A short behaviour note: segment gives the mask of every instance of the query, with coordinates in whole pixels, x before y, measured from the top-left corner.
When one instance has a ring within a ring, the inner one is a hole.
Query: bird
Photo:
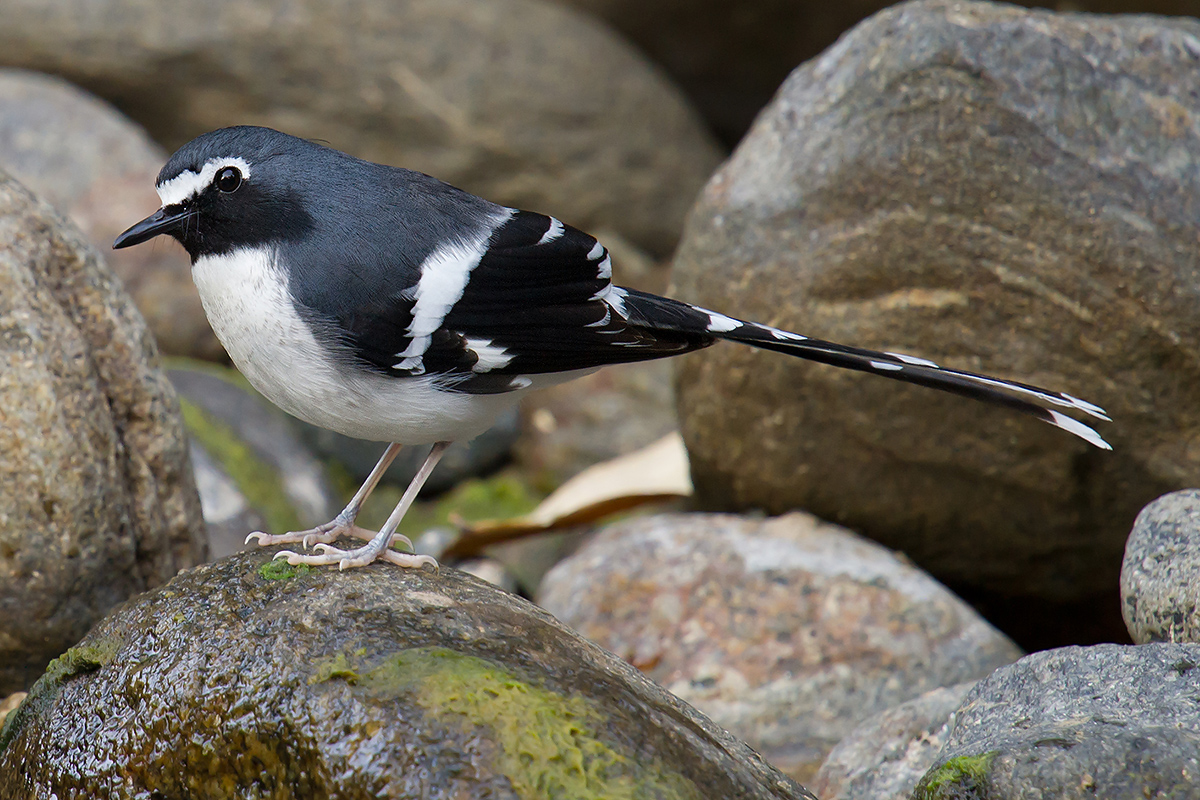
[[[532,390],[580,377],[605,366],[681,355],[724,340],[965,396],[1030,414],[1102,449],[1112,449],[1097,431],[1070,414],[1110,421],[1103,408],[1069,394],[941,366],[925,358],[833,343],[614,284],[610,253],[596,238],[552,216],[493,203],[417,171],[365,161],[316,142],[258,126],[234,126],[201,134],[172,154],[155,180],[162,207],[115,238],[114,250],[166,235],[179,242],[191,257],[191,273],[211,326],[235,365],[258,391],[277,406],[306,422],[356,438],[388,443],[381,458],[345,508],[330,522],[305,531],[249,534],[260,546],[301,542],[304,553],[283,549],[275,555],[291,563],[355,568],[383,560],[407,568],[438,567],[432,557],[418,554],[396,529],[450,442],[472,439]],[[356,526],[358,513],[402,446],[430,445],[430,452],[385,524],[376,533]],[[333,545],[344,536],[367,542],[351,550]]]

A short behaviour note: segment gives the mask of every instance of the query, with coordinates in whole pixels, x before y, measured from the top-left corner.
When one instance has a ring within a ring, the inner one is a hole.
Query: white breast
[[[488,428],[498,415],[517,401],[523,391],[485,395],[472,395],[441,390],[428,377],[394,378],[335,363],[296,311],[286,289],[286,279],[277,266],[271,248],[238,249],[225,255],[198,257],[192,272],[209,322],[237,367],[257,390],[282,409],[306,422],[358,438],[409,444],[468,439]]]

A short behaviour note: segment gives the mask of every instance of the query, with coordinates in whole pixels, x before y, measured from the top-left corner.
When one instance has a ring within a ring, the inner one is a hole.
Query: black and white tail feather
[[[900,381],[941,390],[1026,413],[1077,436],[1099,448],[1111,450],[1111,445],[1094,429],[1057,409],[1083,413],[1104,421],[1112,421],[1101,407],[1065,393],[1054,392],[1030,385],[943,367],[929,360],[903,354],[870,350],[812,338],[760,324],[740,320],[693,305],[629,289],[622,289],[622,309],[631,324],[652,329],[707,336],[740,343],[838,367],[861,371]]]

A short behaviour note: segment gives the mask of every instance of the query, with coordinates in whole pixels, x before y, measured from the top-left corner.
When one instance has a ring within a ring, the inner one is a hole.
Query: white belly
[[[484,431],[525,392],[517,391],[502,394],[472,395],[437,389],[430,378],[421,377],[397,379],[360,370],[336,370],[328,352],[320,346],[294,308],[270,249],[244,249],[220,256],[199,257],[193,266],[193,277],[211,326],[236,366],[259,392],[285,411],[309,423],[356,438],[410,444],[469,439]]]

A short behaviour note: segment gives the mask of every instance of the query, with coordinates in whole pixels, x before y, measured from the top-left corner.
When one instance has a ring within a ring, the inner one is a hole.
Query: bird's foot
[[[351,550],[342,550],[325,543],[317,543],[314,548],[318,553],[308,555],[285,550],[278,552],[273,558],[285,558],[291,566],[304,564],[316,566],[338,564],[340,570],[357,567],[365,566],[377,560],[384,560],[402,567],[419,568],[428,565],[437,570],[439,566],[437,560],[430,556],[396,551],[387,546],[377,537],[364,546]],[[395,534],[390,541],[403,541],[411,548],[411,542],[404,536]]]
[[[320,526],[301,531],[293,531],[278,535],[274,535],[259,531],[251,532],[244,541],[247,545],[253,538],[261,546],[290,543],[301,543],[305,550],[317,543],[329,544],[344,536],[349,536],[367,541],[373,540],[377,533],[357,526],[350,522],[344,522],[337,518]],[[411,547],[411,543],[406,537],[397,536],[395,540],[403,541]]]

